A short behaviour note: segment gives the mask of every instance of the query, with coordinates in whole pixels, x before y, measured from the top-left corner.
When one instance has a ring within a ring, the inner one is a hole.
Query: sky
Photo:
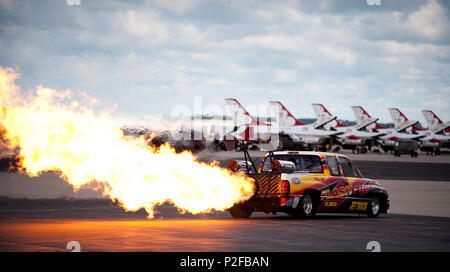
[[[381,5],[369,5],[367,0],[314,1],[214,0],[176,0],[120,1],[84,0],[22,1],[0,0],[0,66],[16,68],[22,74],[17,83],[26,91],[41,85],[59,90],[83,91],[99,100],[102,107],[115,107],[117,111],[133,115],[169,115],[178,104],[193,107],[196,96],[206,106],[211,104],[225,107],[224,98],[232,97],[249,106],[250,113],[264,116],[266,112],[256,112],[257,106],[268,105],[269,100],[279,100],[298,118],[315,117],[310,103],[321,103],[340,119],[354,120],[351,105],[361,105],[373,116],[384,122],[391,122],[387,107],[399,107],[408,118],[425,123],[421,109],[432,109],[444,122],[450,120],[450,30],[449,5],[448,1],[379,0]]]

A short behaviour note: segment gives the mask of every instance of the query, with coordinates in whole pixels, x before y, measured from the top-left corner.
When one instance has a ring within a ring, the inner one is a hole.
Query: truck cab
[[[374,180],[364,178],[357,166],[345,155],[323,152],[295,151],[267,152],[258,168],[252,171],[248,168],[249,162],[247,162],[248,154],[245,163],[242,161],[236,164],[251,177],[255,180],[256,191],[253,197],[246,202],[237,204],[230,209],[232,217],[248,217],[254,211],[260,211],[268,213],[284,212],[296,216],[306,218],[312,217],[317,213],[365,213],[370,217],[376,217],[381,213],[387,213],[389,208],[389,196],[387,190]]]

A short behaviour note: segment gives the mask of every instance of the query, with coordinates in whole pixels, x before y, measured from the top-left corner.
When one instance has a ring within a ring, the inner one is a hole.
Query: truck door
[[[348,158],[344,157],[338,157],[338,161],[341,168],[343,177],[345,181],[346,186],[350,186],[350,192],[353,187],[363,185],[360,183],[365,183],[363,182],[365,181],[361,180],[362,176],[360,172],[357,168]]]
[[[342,157],[337,157],[342,170],[345,179],[349,183],[350,193],[354,193],[354,189],[366,183],[366,179],[362,178],[362,176],[359,170],[348,158]],[[345,206],[342,207],[342,209],[346,209],[350,212],[356,212],[360,213],[362,212],[366,212],[368,206],[368,202],[360,199],[359,198],[351,197]],[[347,195],[352,196],[352,194]]]
[[[331,212],[337,209],[340,205],[345,199],[342,195],[346,193],[347,191],[345,178],[342,175],[337,158],[333,155],[325,156],[325,161],[328,167],[330,176],[323,177],[326,182],[330,187],[324,190],[323,190],[321,195],[323,203],[319,206],[318,211],[323,212]]]
[[[339,182],[335,187],[333,191],[332,195],[334,198],[339,197],[343,194],[342,188],[348,186],[348,184],[346,178],[342,176],[341,168],[336,157],[331,155],[325,157],[326,162],[328,166],[331,178],[330,177],[331,182],[336,183],[334,182]]]

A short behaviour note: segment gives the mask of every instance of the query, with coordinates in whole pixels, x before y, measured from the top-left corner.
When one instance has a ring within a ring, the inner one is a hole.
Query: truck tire
[[[379,217],[378,216],[380,212],[380,210],[381,204],[380,199],[378,196],[374,196],[369,204],[367,209],[367,213],[368,217],[373,218]]]
[[[235,204],[234,206],[229,209],[229,212],[233,218],[249,218],[253,211],[250,209],[240,204]]]
[[[310,218],[314,217],[317,209],[317,203],[315,200],[314,196],[310,193],[306,193],[302,198],[299,203],[297,209],[297,213],[296,215],[301,218]]]

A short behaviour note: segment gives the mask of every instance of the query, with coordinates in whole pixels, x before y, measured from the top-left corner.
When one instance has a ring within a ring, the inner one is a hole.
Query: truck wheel
[[[232,217],[235,218],[249,218],[253,211],[240,204],[235,204],[234,206],[229,209],[229,211]]]
[[[369,204],[367,209],[367,213],[368,217],[373,218],[379,217],[378,216],[380,212],[380,201],[378,197],[376,196],[374,196]]]
[[[306,193],[302,198],[299,204],[298,205],[298,213],[299,217],[304,218],[310,218],[314,217],[316,212],[317,206],[317,204],[315,203],[313,195],[309,193]]]

